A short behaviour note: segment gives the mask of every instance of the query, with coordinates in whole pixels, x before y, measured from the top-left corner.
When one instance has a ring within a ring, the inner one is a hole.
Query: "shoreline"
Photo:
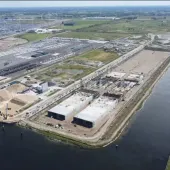
[[[143,108],[145,103],[152,93],[153,88],[154,88],[158,81],[159,81],[169,68],[170,67],[170,63],[169,63],[157,78],[154,82],[152,85],[151,83],[151,85],[145,94],[141,99],[136,105],[132,111],[131,111],[129,116],[126,116],[129,118],[124,125],[124,126],[119,134],[109,143],[103,146],[104,147],[105,147],[116,141],[122,134],[129,124],[131,117],[132,119],[133,114],[135,114]]]
[[[170,60],[164,68],[163,66],[163,68],[157,76],[155,76],[155,80],[152,82],[148,82],[149,86],[142,97],[135,105],[124,120],[119,126],[113,134],[107,141],[108,142],[102,142],[107,144],[103,144],[103,147],[105,147],[116,141],[121,135],[124,131],[128,125],[132,116],[138,111],[142,109],[144,104],[151,94],[154,87],[161,77],[165,74],[168,69],[170,65]],[[158,67],[154,73],[149,77],[154,76],[152,75],[157,71],[159,71],[160,67],[164,65],[162,63],[159,68]],[[164,63],[166,62],[165,60]],[[142,91],[141,93],[143,93]],[[142,102],[142,106],[141,104]]]
[[[101,138],[112,130],[113,129],[108,129],[100,138],[97,142],[85,140],[84,141],[78,138],[72,137],[68,135],[57,133],[47,130],[43,130],[39,128],[32,126],[31,125],[21,121],[20,123],[19,121],[19,126],[23,126],[22,127],[31,129],[43,135],[49,139],[53,141],[57,140],[68,144],[68,143],[85,148],[90,148],[94,149],[96,148],[105,147],[109,145],[114,142],[120,137],[127,127],[131,118],[133,115],[134,114],[142,108],[147,99],[150,95],[152,92],[152,90],[156,84],[159,80],[164,74],[168,69],[170,64],[170,57],[168,57],[168,59],[164,61],[150,76],[148,81],[144,82],[143,86],[138,89],[142,92],[140,92],[140,95],[143,94],[138,100],[136,104],[134,104],[133,108],[132,108],[123,121],[119,124],[117,129],[111,134],[113,135],[107,135],[109,136],[108,139],[105,139],[101,140]],[[114,122],[113,120],[108,127],[109,128]],[[145,85],[146,87],[143,89],[141,88]],[[132,97],[133,101],[136,97]],[[122,109],[126,108],[125,107],[124,105]],[[168,63],[166,63],[167,61],[168,60]]]

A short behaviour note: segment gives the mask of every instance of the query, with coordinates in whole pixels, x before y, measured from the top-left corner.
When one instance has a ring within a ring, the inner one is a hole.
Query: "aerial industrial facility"
[[[116,106],[117,100],[115,99],[110,99],[107,97],[100,97],[95,100],[87,107],[79,113],[78,114],[74,116],[74,123],[90,128],[97,127],[98,125],[98,127],[105,123],[106,121],[109,117],[111,112],[115,111],[113,110]]]
[[[93,100],[93,96],[87,93],[79,92],[80,93],[76,93],[59,104],[48,111],[48,116],[56,119],[63,120],[67,120],[72,117],[83,109]]]
[[[123,5],[117,2],[72,2],[50,2],[36,3],[25,1],[27,2],[0,2],[0,132],[1,164],[1,169],[34,170],[59,169],[64,170],[68,169],[107,170],[158,170],[163,169],[170,170],[170,157],[168,152],[170,136],[169,131],[170,127],[169,100],[170,94],[168,90],[170,83],[170,7],[164,2],[147,3],[127,2]],[[165,169],[165,165],[169,155],[169,161]]]
[[[169,61],[169,53],[157,50],[153,51],[154,45],[161,43],[166,46],[162,39],[155,43],[155,35],[150,34],[135,36],[127,36],[107,41],[100,38],[94,40],[77,38],[62,36],[70,33],[77,34],[82,29],[81,24],[77,25],[79,23],[88,21],[89,27],[85,27],[85,33],[103,23],[107,25],[109,21],[118,23],[120,18],[106,16],[99,17],[86,17],[80,21],[75,22],[70,20],[61,22],[61,20],[56,27],[36,27],[30,26],[30,29],[26,30],[26,37],[30,35],[40,36],[42,39],[28,43],[23,40],[16,37],[12,39],[7,38],[0,41],[2,45],[0,55],[0,120],[4,122],[15,122],[20,121],[20,123],[44,131],[56,133],[75,140],[95,142],[103,139],[103,135],[112,128],[120,127],[122,119],[126,120],[131,112],[130,107],[141,99],[142,93],[156,77],[158,71],[164,68]],[[114,131],[112,134],[116,135],[118,132]],[[96,20],[94,25],[89,24]],[[102,25],[101,31],[105,29]],[[14,41],[17,41],[14,46]],[[77,29],[73,29],[77,26]]]

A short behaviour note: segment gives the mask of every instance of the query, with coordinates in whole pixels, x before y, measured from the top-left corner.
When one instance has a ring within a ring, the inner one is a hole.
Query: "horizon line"
[[[12,6],[8,7],[0,7],[1,8],[50,8],[63,7],[67,7],[65,8],[70,7],[111,7],[109,8],[116,7],[170,7],[170,5],[146,5],[148,6],[142,5],[134,5],[136,6],[130,5],[124,5],[110,6],[111,5],[107,6],[108,5],[104,6],[106,5],[102,6],[32,6],[34,7],[30,6],[27,6],[13,7]]]

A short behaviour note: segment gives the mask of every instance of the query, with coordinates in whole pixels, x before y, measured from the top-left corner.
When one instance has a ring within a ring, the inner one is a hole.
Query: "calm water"
[[[116,142],[120,145],[118,150],[115,149],[115,143],[105,148],[94,150],[80,149],[80,148],[59,143],[54,143],[49,141],[42,136],[31,131],[22,129],[14,126],[5,126],[6,133],[4,134],[0,129],[0,170],[164,170],[166,165],[167,160],[170,153],[170,81],[170,69],[164,76],[155,87],[151,96],[150,96],[145,104],[143,109],[133,116],[130,126],[124,136]],[[20,140],[20,134],[21,130],[24,134],[23,140]]]

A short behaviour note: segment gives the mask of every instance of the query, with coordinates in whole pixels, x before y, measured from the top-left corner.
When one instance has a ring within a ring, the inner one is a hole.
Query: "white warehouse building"
[[[48,116],[60,120],[67,120],[72,117],[77,113],[84,109],[93,99],[93,95],[88,93],[80,92],[78,92],[68,98],[59,104],[48,111]]]
[[[98,126],[98,127],[105,123],[108,119],[112,111],[114,115],[113,109],[115,108],[115,107],[118,101],[116,100],[111,99],[103,96],[98,98],[87,107],[79,113],[78,114],[74,116],[74,120],[73,120],[76,124],[90,128]]]

